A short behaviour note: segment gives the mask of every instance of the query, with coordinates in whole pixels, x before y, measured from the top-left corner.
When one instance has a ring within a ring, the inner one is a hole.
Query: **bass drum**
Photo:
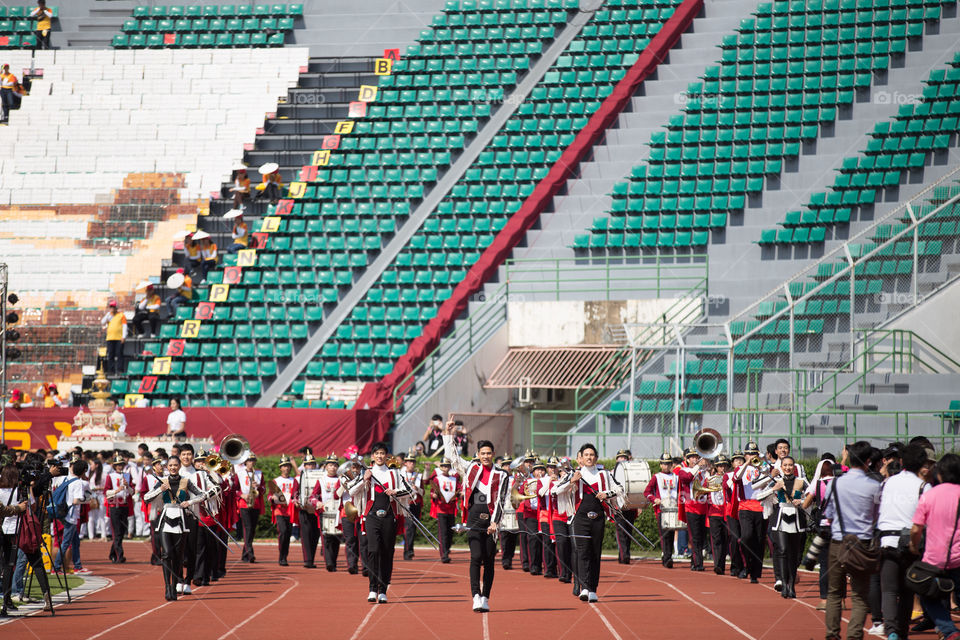
[[[325,510],[322,514],[321,519],[321,531],[323,535],[338,535],[342,532],[339,526],[339,515],[337,511],[329,512]]]
[[[649,464],[641,459],[618,463],[614,471],[614,478],[620,483],[624,490],[623,494],[618,500],[618,506],[622,509],[641,509],[650,504],[643,493],[646,488],[652,476]]]

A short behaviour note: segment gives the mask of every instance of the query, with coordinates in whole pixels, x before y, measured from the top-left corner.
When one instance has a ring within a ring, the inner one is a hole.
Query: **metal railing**
[[[690,313],[685,304],[677,308],[680,302],[691,298],[699,305],[707,290],[708,264],[705,256],[658,256],[642,264],[626,262],[622,258],[580,259],[512,260],[504,262],[507,281],[488,296],[481,291],[471,300],[482,304],[441,340],[440,344],[394,388],[392,405],[395,412],[412,411],[421,403],[497,332],[506,320],[508,301],[578,299],[597,299],[599,290],[606,292],[606,299],[639,299],[676,295],[680,299],[669,309],[684,309],[684,317]],[[415,384],[418,397],[417,403],[404,406],[404,398],[414,391]]]

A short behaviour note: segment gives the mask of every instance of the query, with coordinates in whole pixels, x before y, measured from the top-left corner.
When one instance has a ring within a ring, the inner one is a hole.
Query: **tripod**
[[[42,530],[42,520],[36,517],[35,506],[28,503],[28,511],[24,514],[17,518],[13,541],[9,554],[9,560],[4,568],[3,591],[2,597],[3,603],[0,609],[0,616],[8,616],[7,603],[11,596],[13,572],[19,553],[24,553],[25,559],[34,572],[39,570],[44,572],[41,551]],[[21,547],[22,538],[24,530],[28,531],[37,542],[38,546],[35,550],[29,552]],[[45,575],[40,585],[46,584],[44,598],[51,615],[55,615],[53,607],[49,584]],[[28,501],[33,491],[29,487],[26,492]],[[27,586],[28,591],[32,586],[32,574]],[[14,494],[12,489],[7,504],[12,501]],[[43,507],[42,497],[37,506]]]
[[[52,549],[52,536],[50,546],[48,546],[42,535],[42,528],[43,518],[37,518],[36,523],[38,539],[41,540],[41,553],[45,552],[50,560],[58,585],[66,594],[68,603],[72,602],[68,581],[64,571],[64,575],[56,568],[54,555]],[[51,492],[48,486],[41,497],[38,501],[38,513],[42,515],[46,513],[46,505],[52,502]],[[29,594],[32,588],[32,583],[37,569],[35,567],[30,576],[25,589],[25,593]],[[43,570],[42,561],[39,568]],[[50,613],[53,615],[52,608]]]

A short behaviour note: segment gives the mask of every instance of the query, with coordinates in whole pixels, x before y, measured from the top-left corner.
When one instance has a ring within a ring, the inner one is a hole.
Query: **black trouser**
[[[772,531],[774,546],[774,565],[779,567],[780,580],[782,581],[784,590],[788,592],[794,588],[798,566],[797,555],[797,549],[802,545],[802,535],[798,533],[788,533],[777,531]]]
[[[585,499],[581,503],[581,507],[573,519],[572,525],[577,563],[577,577],[580,583],[581,589],[585,589],[589,592],[596,592],[599,584],[599,577],[605,519],[601,507],[589,511],[598,515],[592,519],[588,517],[588,512],[583,507]]]
[[[525,518],[522,514],[517,513],[518,530],[517,539],[519,546],[519,551],[521,566],[524,571],[529,571],[530,565],[530,561],[528,543],[528,535],[524,523]]]
[[[731,515],[726,517],[724,521],[726,528],[730,557],[730,574],[737,576],[744,568],[744,562],[740,542],[741,532],[740,521],[737,515]]]
[[[703,555],[706,544],[707,531],[706,524],[706,515],[702,514],[687,512],[686,517],[690,539],[691,565],[691,570],[703,570]]]
[[[470,508],[468,513],[467,524],[470,529],[467,536],[470,552],[470,573],[471,595],[479,595],[489,598],[494,579],[496,548],[496,542],[494,536],[488,534],[486,530],[490,522],[490,516],[487,504],[476,501]]]
[[[404,552],[403,556],[405,560],[414,559],[414,544],[417,528],[408,514],[405,519],[404,530]],[[417,502],[409,505],[409,509],[413,516],[419,520],[422,512],[422,503]]]
[[[438,513],[436,518],[438,526],[438,540],[440,544],[440,556],[442,560],[447,561],[449,557],[453,534],[452,527],[454,525],[455,515],[453,514]]]
[[[378,508],[373,506],[365,519],[365,533],[367,540],[367,563],[370,591],[379,594],[385,594],[391,581],[396,538],[397,524],[392,508],[388,506],[384,509],[378,509],[387,512],[383,517],[375,515]]]
[[[675,529],[664,529],[662,525],[662,513],[657,513],[656,517],[660,538],[662,552],[661,563],[665,566],[672,561],[675,535]]]
[[[216,544],[216,563],[211,580],[217,580],[221,577],[226,574],[226,558],[228,551],[228,537],[226,531],[216,527],[215,535],[223,544]]]
[[[220,546],[213,531],[199,522],[196,522],[197,530],[197,542],[195,566],[194,581],[204,584],[209,584],[210,580],[215,576],[219,559],[217,549]]]
[[[146,333],[144,332],[142,325],[144,321],[148,321],[151,331],[151,335],[155,336],[159,334],[160,320],[160,315],[156,312],[150,312],[143,310],[141,310],[136,312],[132,321],[135,329],[138,334]]]
[[[259,517],[259,510],[254,508],[240,508],[240,517],[243,533],[243,550],[241,559],[245,562],[255,562],[255,555],[253,547],[253,542],[256,528],[256,524]]]
[[[325,565],[328,570],[335,571],[336,569],[340,545],[340,539],[338,535],[332,535],[326,534],[322,536],[322,547]]]
[[[311,513],[301,510],[299,513],[300,537],[303,559],[303,564],[305,567],[314,566],[317,547],[320,537],[317,513]],[[336,553],[333,554],[333,565],[335,568],[336,562]],[[326,541],[324,541],[324,554],[326,558]],[[348,521],[344,520],[344,525],[351,525]],[[331,563],[327,559],[327,566],[330,567]]]
[[[159,521],[159,517],[157,517],[150,521],[150,526],[149,531],[151,546],[151,556],[150,565],[161,565],[161,551],[160,534],[155,530]]]
[[[618,562],[621,564],[630,564],[631,558],[631,550],[630,546],[633,541],[631,538],[632,533],[628,534],[637,519],[639,511],[635,509],[621,511],[615,515],[615,531],[618,548]]]
[[[538,523],[536,517],[524,517],[519,519],[522,533],[526,538],[527,564],[524,568],[534,575],[538,575],[542,573],[542,545],[538,537]]]
[[[15,106],[15,97],[12,89],[2,88],[0,91],[0,110],[2,110],[2,117],[0,121],[6,121],[9,115],[9,111]]]
[[[11,596],[13,575],[15,567],[17,555],[16,538],[15,534],[8,534],[0,533],[0,574],[2,574],[2,603],[0,607],[6,609],[6,603],[10,602]]]
[[[287,562],[292,531],[290,516],[283,516],[277,515],[276,521],[279,555],[278,562],[282,564]]]
[[[740,542],[745,563],[750,577],[759,579],[763,568],[762,564],[766,539],[763,516],[762,512],[744,510],[740,510],[739,515],[741,534]]]
[[[358,567],[358,559],[361,558],[359,543],[361,537],[359,534],[359,518],[352,523],[344,517],[341,522],[342,529],[344,534],[344,540],[345,552],[348,569],[355,572]],[[365,563],[365,557],[361,560]]]
[[[911,618],[914,594],[906,585],[905,578],[907,569],[916,558],[913,554],[899,552],[894,548],[883,548],[880,574],[884,633],[888,636],[895,633],[903,640],[907,639]]]
[[[771,529],[771,518],[764,518],[765,546],[773,559],[775,551],[775,546],[773,537],[773,533]],[[781,571],[781,564],[775,561],[772,563],[773,567],[775,581],[782,582]]]
[[[182,569],[184,558],[184,546],[186,542],[186,535],[164,532],[160,534],[161,554],[164,582],[167,593],[175,594],[175,586],[182,581]]]
[[[725,525],[723,516],[709,516],[709,524],[710,538],[714,569],[716,573],[721,574],[725,572],[726,560],[728,546],[726,525]]]
[[[106,340],[106,347],[107,353],[106,358],[105,369],[108,374],[117,375],[124,373],[123,366],[123,341],[119,340]]]
[[[544,571],[544,576],[552,578],[557,577],[556,554],[555,543],[551,537],[550,528],[550,520],[539,523],[542,540],[542,552]]]
[[[501,563],[504,569],[511,569],[513,560],[516,551],[518,532],[512,532],[501,531],[499,535],[500,539],[501,553]]]
[[[560,580],[566,582],[570,581],[572,576],[571,568],[573,547],[570,536],[570,528],[567,522],[560,520],[553,520],[553,525],[555,533],[555,539],[556,557]]]
[[[883,618],[882,611],[882,602],[880,574],[875,572],[870,577],[869,591],[867,601],[873,623],[882,623]]]
[[[198,551],[201,526],[191,512],[184,510],[184,519],[189,530],[184,536],[185,540],[185,544],[183,554],[183,564],[185,571],[185,578],[184,582],[189,585],[194,579],[196,572],[197,555]]]
[[[125,506],[110,506],[108,514],[111,526],[112,536],[112,540],[111,549],[109,553],[109,559],[114,562],[121,562],[125,560],[122,543],[127,531],[129,509]]]

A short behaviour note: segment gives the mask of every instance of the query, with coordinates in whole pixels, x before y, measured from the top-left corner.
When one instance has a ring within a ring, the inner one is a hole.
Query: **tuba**
[[[719,432],[711,428],[702,428],[693,436],[693,444],[698,455],[702,458],[710,460],[715,458],[722,452],[723,446],[723,441]]]
[[[235,466],[243,464],[250,455],[251,448],[249,442],[243,437],[238,434],[232,434],[225,437],[220,444],[220,457],[228,463]]]

